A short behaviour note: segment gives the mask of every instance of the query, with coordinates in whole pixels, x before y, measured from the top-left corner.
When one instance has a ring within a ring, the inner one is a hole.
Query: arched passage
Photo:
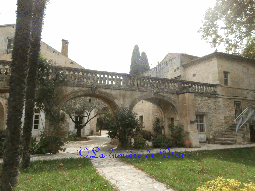
[[[166,135],[169,135],[169,131],[168,126],[171,122],[178,123],[179,120],[178,109],[177,105],[173,99],[159,95],[144,95],[146,96],[142,96],[137,99],[133,100],[130,106],[130,109],[134,109],[134,111],[140,115],[141,115],[141,113],[139,114],[139,109],[137,109],[137,105],[139,105],[139,107],[143,109],[144,117],[145,126],[145,130],[153,131],[152,130],[152,124],[155,118],[155,117],[159,117],[163,123],[165,127],[165,131]],[[144,104],[141,103],[144,102]]]
[[[55,108],[56,107],[58,111],[61,111],[64,106],[67,102],[77,98],[84,97],[94,98],[99,100],[103,102],[110,110],[112,112],[118,108],[118,106],[112,98],[114,98],[115,97],[107,93],[99,91],[95,93],[89,92],[91,91],[81,90],[75,90],[77,91],[72,91],[68,93],[61,96],[59,102],[55,104]],[[80,114],[76,116],[70,115],[72,116],[66,115],[66,121],[65,125],[66,129],[67,130],[73,133],[76,133],[77,125],[78,124],[73,121],[77,121],[76,120],[81,122],[81,124],[86,124],[86,122],[90,117],[91,119],[87,125],[80,130],[79,131],[79,135],[86,136],[91,134],[91,130],[94,134],[98,128],[97,119],[97,117],[94,118],[95,114],[95,110],[94,110],[88,115],[80,115]]]

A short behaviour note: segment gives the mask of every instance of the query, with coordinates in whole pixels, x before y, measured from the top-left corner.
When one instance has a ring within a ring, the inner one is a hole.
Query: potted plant
[[[188,140],[185,140],[183,144],[184,144],[186,148],[190,148],[191,144],[192,143]]]

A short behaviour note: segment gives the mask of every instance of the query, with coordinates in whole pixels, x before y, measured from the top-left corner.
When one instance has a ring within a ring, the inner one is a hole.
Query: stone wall
[[[53,60],[54,65],[65,67],[78,68],[84,68],[63,54],[59,52],[55,49],[51,47],[45,43],[41,41],[41,53],[43,57],[49,60]],[[12,53],[7,50],[7,46],[8,42],[7,38],[12,38],[13,40],[15,33],[15,24],[11,24],[13,25],[4,25],[0,26],[0,60],[12,61]]]
[[[208,97],[197,95],[195,97],[195,114],[198,115],[204,115],[205,117],[205,125],[206,139],[209,140],[213,138],[214,134],[218,134],[218,133],[223,131],[224,129],[224,116],[225,114],[223,104],[224,103],[223,99],[221,99],[213,97]]]
[[[142,75],[147,76],[163,78],[169,78],[169,79],[178,77],[181,73],[181,65],[186,62],[195,59],[199,58],[197,57],[185,54],[177,53],[168,53],[162,61],[155,67],[147,71]]]
[[[182,67],[181,75],[181,79],[184,80],[198,82],[215,84],[219,84],[218,73],[217,63],[217,59],[215,58],[211,58],[207,60],[204,60],[196,64],[192,65],[188,67]]]
[[[6,128],[7,111],[8,102],[7,97],[7,95],[5,94],[1,94],[0,97],[0,129],[3,130]]]
[[[234,102],[236,101],[240,101],[241,103],[242,110],[249,106],[250,107],[255,107],[255,102],[251,100],[247,100],[238,98],[232,99],[233,98],[219,97],[220,98],[214,97],[207,97],[196,95],[195,98],[195,111],[196,115],[200,114],[201,115],[205,115],[206,137],[207,141],[209,141],[215,137],[217,137],[222,134],[223,134],[225,130],[234,124],[235,114],[235,106]],[[248,140],[246,140],[249,135],[249,129],[246,127],[242,127],[243,131],[238,134],[238,141],[241,143]],[[241,137],[246,137],[245,139],[241,140]]]
[[[163,115],[162,117],[162,113],[159,108],[155,105],[147,101],[143,100],[139,102],[135,105],[133,111],[138,114],[137,117],[138,120],[139,118],[139,116],[143,116],[143,126],[146,127],[142,130],[146,130],[152,132],[153,132],[153,122],[156,117],[160,118],[162,122]]]

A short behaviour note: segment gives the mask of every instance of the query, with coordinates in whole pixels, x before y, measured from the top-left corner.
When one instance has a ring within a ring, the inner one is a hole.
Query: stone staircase
[[[215,140],[215,144],[229,145],[236,144],[236,126],[237,125],[233,124],[228,128],[223,132],[224,133],[218,135],[218,136]],[[242,133],[242,129],[240,129],[238,133]]]
[[[221,135],[221,132],[215,140],[215,144],[222,144],[224,145],[235,144],[239,141],[240,137],[242,140],[242,134],[245,134],[245,132],[244,128],[240,128],[247,122],[250,122],[255,121],[255,109],[253,108],[248,107],[234,120],[234,124],[233,124],[226,129]],[[236,132],[237,130],[237,134]]]

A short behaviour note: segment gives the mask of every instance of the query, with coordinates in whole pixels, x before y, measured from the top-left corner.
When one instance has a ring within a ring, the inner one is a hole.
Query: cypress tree
[[[147,56],[145,52],[142,52],[141,57],[140,54],[138,45],[135,45],[134,49],[133,50],[131,61],[130,72],[131,75],[142,75],[142,73],[150,69]]]
[[[140,60],[140,53],[138,45],[135,45],[134,49],[133,50],[131,61],[130,72],[131,75],[138,75],[140,74],[139,70]]]
[[[150,69],[150,66],[149,65],[147,56],[145,52],[143,52],[142,51],[140,60],[142,69],[141,70],[142,73]]]

